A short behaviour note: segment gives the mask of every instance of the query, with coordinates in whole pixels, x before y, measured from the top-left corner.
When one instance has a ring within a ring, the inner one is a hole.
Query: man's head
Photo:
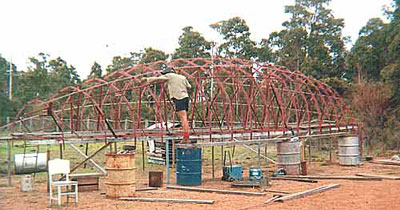
[[[164,75],[170,73],[174,73],[174,69],[173,68],[166,65],[167,64],[162,64],[161,68],[162,70],[161,74]]]

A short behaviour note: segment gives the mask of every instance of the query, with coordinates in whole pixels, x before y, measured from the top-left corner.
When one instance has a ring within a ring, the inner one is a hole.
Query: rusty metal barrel
[[[134,196],[135,192],[135,186],[136,182],[135,177],[135,153],[120,154],[112,153],[107,153],[106,156],[106,160],[105,167],[106,165],[107,176],[105,180],[106,189],[106,193],[107,197],[113,198],[126,197],[130,197]]]
[[[277,142],[277,167],[285,169],[287,175],[297,175],[299,174],[300,166],[300,160],[301,142],[297,141],[285,141],[281,142]]]
[[[338,149],[339,149],[338,153],[339,163],[340,165],[349,166],[358,166],[360,163],[360,142],[358,137],[357,136],[353,137],[343,137],[345,138],[339,140],[338,145]]]

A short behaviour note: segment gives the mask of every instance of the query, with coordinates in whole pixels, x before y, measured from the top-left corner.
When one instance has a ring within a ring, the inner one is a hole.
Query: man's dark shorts
[[[183,110],[188,111],[189,105],[189,99],[187,96],[186,98],[180,99],[179,100],[175,98],[172,98],[173,101],[175,105],[175,111],[178,112]]]

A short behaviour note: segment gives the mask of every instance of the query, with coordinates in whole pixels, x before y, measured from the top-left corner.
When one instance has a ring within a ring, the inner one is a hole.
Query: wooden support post
[[[142,141],[142,171],[145,171],[145,151],[144,147],[145,147],[144,141]]]
[[[264,150],[264,156],[267,156],[268,152],[268,143],[265,143]]]
[[[11,141],[9,140],[7,140],[8,154],[7,173],[8,171],[8,186],[12,186],[12,179],[11,174],[12,176],[11,171],[12,173],[11,166],[12,154]]]
[[[329,139],[329,155],[330,163],[332,163],[332,141],[333,140]]]
[[[59,144],[60,154],[60,159],[63,159],[63,147],[62,143]]]
[[[363,157],[364,155],[364,143],[363,145],[364,141],[361,139],[359,139],[360,145],[360,157]],[[397,144],[397,149],[399,146],[397,142]]]
[[[312,146],[311,143],[313,141],[308,141],[308,151],[309,155],[308,153],[309,164],[311,164],[311,158],[312,160],[311,153]]]
[[[169,143],[167,139],[166,141],[166,152],[165,150],[166,156],[166,181],[168,185],[170,181],[170,175],[169,160]]]
[[[224,146],[221,146],[221,169],[224,165],[223,158],[224,149]]]
[[[48,143],[47,148],[46,154],[47,152],[46,166],[48,166],[48,163],[51,158],[50,155],[51,155],[50,152],[50,146]],[[50,183],[48,178],[47,180],[47,192],[49,192],[50,188]],[[48,170],[46,170],[47,177],[49,177]]]
[[[258,166],[262,165],[261,164],[261,143],[258,143]]]
[[[88,155],[88,151],[89,145],[87,142],[85,145],[85,155],[87,156]],[[84,165],[84,168],[86,168],[87,164],[86,162]]]
[[[176,151],[175,147],[176,149],[175,144],[175,140],[171,140],[172,144],[172,165],[174,169],[175,167],[175,149]]]
[[[305,161],[305,139],[303,138],[301,138],[301,162]]]
[[[212,155],[211,153],[212,157],[212,177],[214,180],[215,176],[215,148],[216,147],[212,146],[211,151]]]
[[[127,130],[128,128],[128,120],[129,119],[125,118],[124,125],[124,130]]]

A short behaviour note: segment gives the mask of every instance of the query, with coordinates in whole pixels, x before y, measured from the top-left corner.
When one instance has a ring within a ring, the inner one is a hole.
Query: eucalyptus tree
[[[344,20],[339,18],[335,18],[331,10],[328,7],[331,0],[296,0],[294,5],[285,6],[285,13],[292,15],[290,19],[281,25],[285,28],[278,32],[274,32],[270,34],[270,47],[275,50],[276,61],[278,64],[286,66],[293,69],[297,69],[313,76],[318,79],[330,77],[341,78],[345,72],[345,57],[346,53],[345,44],[348,39],[342,36],[342,30],[344,26]]]
[[[168,57],[168,55],[164,52],[160,50],[152,48],[153,47],[149,47],[144,49],[144,53],[141,53],[139,57],[140,58],[139,63],[140,64],[144,64],[158,61],[162,60],[166,60]]]
[[[219,45],[218,50],[219,55],[225,57],[229,57],[246,59],[250,59],[256,57],[257,53],[256,46],[256,42],[250,39],[251,34],[245,20],[239,17],[234,17],[227,20],[223,20],[216,23],[210,25],[211,28],[215,30],[222,35],[224,42]]]
[[[92,65],[90,73],[88,77],[91,78],[101,78],[102,76],[103,71],[101,65],[96,62],[95,61],[93,65]]]
[[[59,57],[55,58],[57,59],[53,59],[48,62],[48,68],[50,80],[50,83],[53,91],[62,89],[65,87],[69,86],[73,86],[81,82],[80,77],[77,72],[74,66],[68,64],[66,61]]]
[[[199,32],[193,30],[193,27],[189,26],[187,26],[182,29],[183,31],[182,35],[180,35],[179,40],[178,42],[179,46],[175,51],[174,55],[173,53],[173,58],[183,58],[210,57],[210,55],[209,51],[211,48],[211,42],[207,41]]]
[[[131,52],[130,55],[126,57],[122,56],[115,56],[112,58],[112,62],[111,64],[107,66],[106,71],[107,74],[109,74],[117,70],[124,69],[134,66],[136,63],[137,65],[137,61]]]

